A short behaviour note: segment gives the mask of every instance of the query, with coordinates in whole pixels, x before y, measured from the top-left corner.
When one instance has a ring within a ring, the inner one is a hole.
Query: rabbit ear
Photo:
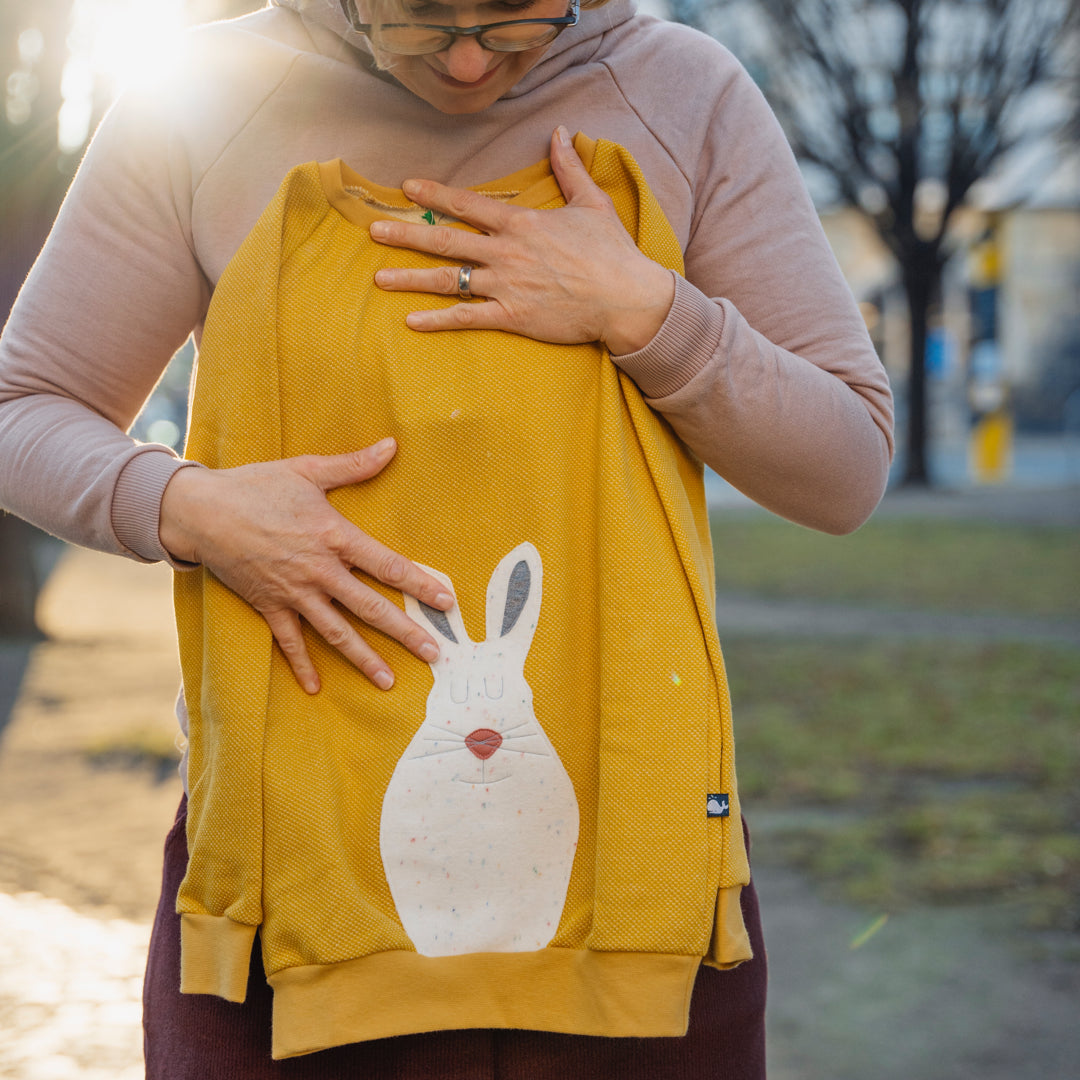
[[[506,555],[497,566],[489,583],[486,610],[486,639],[489,644],[501,639],[518,644],[527,653],[535,630],[542,599],[542,563],[538,550],[530,543],[524,542]]]
[[[444,584],[455,598],[455,606],[446,612],[430,607],[409,594],[404,594],[406,612],[415,622],[434,633],[437,637],[455,644],[463,644],[470,641],[461,616],[452,582],[445,574],[417,563],[423,569]]]

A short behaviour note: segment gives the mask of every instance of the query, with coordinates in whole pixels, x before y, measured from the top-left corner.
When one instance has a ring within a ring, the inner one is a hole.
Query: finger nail
[[[565,147],[571,147],[571,140],[567,129],[564,125],[559,125],[556,130],[556,135],[559,142]]]
[[[376,454],[382,456],[389,452],[396,445],[394,437],[386,437],[374,445],[372,449]]]
[[[437,660],[439,655],[439,649],[433,644],[429,643],[425,643],[419,647],[419,653],[421,657],[429,662],[433,662]]]
[[[381,270],[375,273],[375,283],[380,286],[392,284],[392,272],[383,270]]]
[[[389,690],[394,684],[394,676],[386,669],[376,672],[372,677],[373,682],[382,690]]]
[[[452,595],[446,592],[440,592],[435,598],[435,605],[441,608],[448,608],[453,605],[454,599]]]
[[[371,224],[369,229],[371,237],[381,239],[389,235],[390,227],[387,222],[378,221]]]
[[[315,695],[320,691],[321,687],[318,679],[314,678],[304,681],[304,690],[310,695]]]
[[[421,189],[421,184],[418,180],[403,180],[402,187],[403,192],[411,198],[419,194]]]

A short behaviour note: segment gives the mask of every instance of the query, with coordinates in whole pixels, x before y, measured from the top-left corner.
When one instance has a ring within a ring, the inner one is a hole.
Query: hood
[[[580,47],[633,16],[635,9],[635,0],[611,0],[600,8],[582,10],[580,24],[563,32],[552,44],[538,65],[509,96],[513,96],[536,80],[530,78],[539,68],[547,69],[540,80],[553,74],[551,62],[570,50],[574,50],[575,56],[581,56]],[[271,6],[286,8],[295,11],[306,22],[327,28],[344,41],[366,52],[370,52],[366,37],[352,30],[338,0],[269,0]],[[560,70],[574,59],[568,58],[553,65]]]
[[[338,0],[270,0],[270,5],[290,9],[298,13],[306,22],[318,24],[331,30],[341,38],[351,44],[364,47],[367,40],[352,29]]]

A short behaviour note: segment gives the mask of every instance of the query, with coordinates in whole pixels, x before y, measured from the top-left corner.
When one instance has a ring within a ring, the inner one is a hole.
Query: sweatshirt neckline
[[[388,187],[371,181],[359,174],[339,158],[317,164],[324,194],[329,204],[351,223],[366,229],[375,221],[391,217],[412,219],[423,209],[407,197],[401,189]],[[472,186],[470,190],[491,195],[509,204],[529,208],[537,208],[562,194],[551,168],[550,159],[545,159],[505,177]],[[591,171],[596,145],[595,141],[579,132],[574,138],[574,145],[587,170]],[[444,223],[453,227],[470,228],[466,224],[450,220]]]

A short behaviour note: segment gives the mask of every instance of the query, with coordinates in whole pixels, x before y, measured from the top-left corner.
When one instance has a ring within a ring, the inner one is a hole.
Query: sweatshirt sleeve
[[[170,135],[169,125],[154,102],[131,97],[117,102],[94,138],[49,237],[16,302],[0,342],[0,505],[65,539],[89,547],[146,560],[168,558],[158,539],[157,511],[164,488],[176,470],[186,465],[166,446],[137,443],[125,434],[174,352],[202,320],[210,289],[194,255],[190,229],[190,172]]]
[[[713,109],[697,131],[685,125],[667,138],[694,191],[694,218],[685,254],[686,278],[676,278],[675,298],[667,319],[652,342],[635,353],[614,357],[695,453],[733,485],[765,507],[800,524],[838,534],[854,530],[870,515],[885,489],[892,452],[892,401],[887,378],[828,243],[787,142],[767,103],[743,69],[726,53],[725,75]],[[715,69],[715,42],[707,50]]]

